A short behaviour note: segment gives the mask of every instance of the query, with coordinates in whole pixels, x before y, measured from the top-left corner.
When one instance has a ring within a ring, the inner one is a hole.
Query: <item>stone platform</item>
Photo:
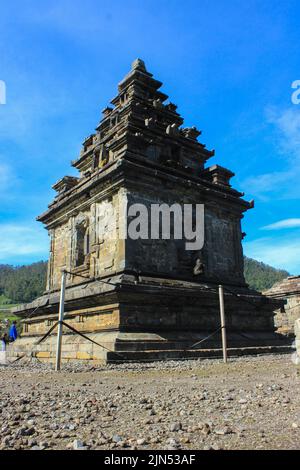
[[[164,360],[182,360],[196,358],[215,358],[222,357],[221,339],[218,334],[214,341],[208,340],[203,342],[200,346],[190,349],[190,347],[210,334],[210,332],[203,332],[203,334],[196,335],[192,333],[183,335],[174,335],[174,338],[167,338],[157,334],[151,334],[101,333],[88,335],[91,339],[107,348],[112,348],[110,352],[74,334],[64,334],[62,358],[63,362],[74,361],[90,361],[94,363],[129,362]],[[233,357],[245,355],[257,355],[275,353],[292,353],[290,342],[281,336],[263,335],[259,338],[251,336],[245,337],[243,333],[228,334],[228,356]],[[46,362],[55,362],[56,336],[52,336],[39,346],[35,347],[36,337],[22,338],[8,348],[7,354],[8,362],[26,354],[27,358],[31,356]]]
[[[149,278],[140,275],[137,283],[135,276],[125,274],[110,278],[110,285],[95,281],[79,286],[66,288],[65,322],[104,347],[96,345],[64,327],[62,357],[64,361],[79,360],[99,362],[130,361],[147,361],[169,359],[184,359],[202,357],[220,357],[222,353],[220,331],[210,337],[220,326],[218,292],[215,285],[178,280]],[[272,330],[273,312],[278,306],[278,301],[271,300],[250,289],[227,286],[235,290],[237,296],[225,291],[225,306],[229,355],[258,354],[274,352],[290,352],[290,340]],[[22,337],[9,347],[8,356],[12,359],[32,351],[34,356],[43,361],[54,361],[56,346],[56,330],[39,346],[33,346],[57,321],[58,313],[59,292],[55,292],[19,308],[22,317],[23,331]],[[27,319],[24,315],[25,307]],[[147,301],[151,298],[151,304]]]

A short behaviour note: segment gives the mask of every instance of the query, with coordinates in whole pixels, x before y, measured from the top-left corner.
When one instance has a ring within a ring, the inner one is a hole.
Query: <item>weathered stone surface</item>
[[[200,133],[196,128],[182,128],[183,120],[172,103],[166,104],[167,95],[160,91],[161,84],[147,71],[143,62],[137,59],[131,70],[119,84],[117,96],[112,100],[113,108],[106,108],[96,132],[85,139],[79,157],[72,164],[81,173],[79,178],[65,177],[53,186],[58,193],[46,212],[37,218],[46,226],[51,239],[46,291],[44,295],[30,304],[19,307],[14,312],[23,319],[23,335],[9,350],[10,356],[19,355],[25,350],[29,352],[39,337],[47,332],[57,319],[61,271],[65,269],[68,273],[65,303],[65,321],[73,327],[103,344],[104,348],[94,345],[64,329],[63,357],[65,361],[78,359],[100,361],[173,357],[203,354],[205,349],[220,349],[220,334],[186,352],[195,343],[203,339],[220,326],[217,286],[221,282],[239,297],[225,290],[225,303],[229,344],[230,348],[258,347],[282,344],[281,337],[274,335],[273,310],[283,302],[270,300],[255,291],[250,291],[244,281],[241,221],[244,212],[254,206],[230,185],[231,171],[217,165],[206,168],[205,163],[215,153],[196,140]],[[204,204],[205,244],[199,251],[186,250],[186,239],[134,239],[121,237],[131,219],[124,213],[124,207],[139,203],[150,210],[152,204],[178,204]],[[53,360],[55,348],[55,332],[35,349],[35,353],[40,359]]]
[[[275,324],[279,331],[285,333],[293,333],[296,320],[300,317],[300,276],[290,276],[283,280],[274,284],[271,289],[263,293],[268,296],[275,299],[281,299],[285,301],[285,304],[280,309],[276,311]]]
[[[297,361],[299,366],[300,364],[300,318],[298,318],[295,323],[295,332],[296,339],[295,341],[296,347]]]

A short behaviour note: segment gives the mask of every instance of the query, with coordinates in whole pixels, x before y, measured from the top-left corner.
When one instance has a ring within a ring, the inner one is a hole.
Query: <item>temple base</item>
[[[181,360],[188,359],[222,357],[222,349],[221,338],[219,334],[206,340],[204,339],[212,333],[207,331],[202,333],[187,332],[181,333],[176,332],[165,335],[158,333],[128,333],[114,332],[89,334],[88,337],[104,347],[96,345],[76,334],[63,334],[62,362],[81,361],[94,363],[131,362],[165,360]],[[253,355],[273,353],[288,353],[292,352],[290,340],[283,336],[275,333],[255,332],[248,334],[240,332],[228,333],[228,357],[247,355]],[[36,347],[37,337],[24,337],[19,339],[13,344],[9,346],[7,353],[9,362],[21,356],[33,357],[46,362],[54,362],[56,351],[56,335],[52,335]],[[193,345],[201,341],[197,346]]]
[[[65,306],[65,322],[76,330],[79,334],[74,333],[64,326],[62,357],[63,361],[89,361],[101,363],[120,361],[150,361],[154,360],[220,357],[222,353],[220,326],[219,298],[216,286],[208,283],[199,283],[177,280],[140,277],[138,285],[133,276],[121,275],[112,279],[108,285],[95,281],[79,286],[67,288]],[[229,356],[247,354],[258,354],[274,352],[290,352],[291,339],[274,332],[274,312],[283,302],[269,299],[245,286],[229,286],[225,291],[225,306],[228,349]],[[23,328],[22,336],[13,344],[9,346],[8,354],[11,359],[25,354],[34,356],[43,361],[54,361],[56,350],[56,328],[47,339],[37,346],[37,341],[45,335],[58,319],[59,293],[55,291],[40,298],[32,303],[19,307],[15,312],[22,318]],[[81,333],[99,344],[94,344],[80,334]]]

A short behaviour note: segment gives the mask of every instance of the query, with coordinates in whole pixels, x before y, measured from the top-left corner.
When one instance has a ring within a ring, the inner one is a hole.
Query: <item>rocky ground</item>
[[[63,371],[55,373],[50,366],[39,363],[17,363],[13,365],[0,367],[0,403],[1,449],[145,449],[300,449],[300,370],[292,363],[290,355],[270,356],[233,359],[226,366],[219,360],[210,360],[143,364],[113,365],[94,368],[80,365],[63,366]]]

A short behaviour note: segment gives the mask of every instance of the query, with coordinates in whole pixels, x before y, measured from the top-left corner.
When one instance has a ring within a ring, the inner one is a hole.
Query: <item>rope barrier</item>
[[[216,281],[210,280],[206,282],[217,285],[222,284],[225,291],[229,293],[241,301],[253,306],[257,310],[261,310],[262,307],[242,297],[243,294],[238,294],[226,287],[222,283],[217,277]],[[105,281],[97,278],[97,282],[117,287],[118,286],[127,287],[131,287],[131,285],[122,284],[119,282],[115,283],[110,281]],[[70,275],[80,277],[87,280],[91,281],[91,278],[78,273],[74,273],[65,270],[66,273]],[[202,284],[201,286],[207,291],[217,294],[217,290],[210,287]],[[24,318],[25,320],[29,319],[40,307],[38,306]],[[147,284],[139,282],[138,285],[143,286],[148,286]],[[153,286],[153,287],[162,289],[165,286]],[[178,288],[171,286],[166,286],[169,288]]]
[[[75,333],[94,344],[120,357],[124,360],[124,356],[118,352],[112,350],[90,338],[86,335],[80,332],[70,325],[63,321],[62,320],[62,325],[66,327]],[[223,327],[219,327],[219,328],[204,338],[190,346],[184,349],[183,352],[185,352],[192,349],[196,346],[206,341],[211,337],[218,333]],[[48,331],[45,335],[36,342],[29,353],[32,358],[32,355],[34,348],[43,342],[51,333],[57,326],[59,322],[56,322]],[[13,361],[9,362],[12,364],[29,355],[27,354],[22,355],[24,356],[20,356]]]
[[[48,337],[58,324],[58,322],[56,322],[48,331],[47,333],[34,344],[30,352],[30,356],[32,357],[32,353],[34,348],[40,344]],[[28,354],[24,354],[23,356],[19,356],[18,358],[13,361],[9,362],[11,363],[14,363],[18,361],[24,357],[28,356]]]
[[[118,356],[124,360],[124,356],[117,351],[113,351],[102,344],[95,341],[86,335],[75,329],[75,328],[63,321],[58,321],[51,327],[47,333],[34,344],[30,352],[30,356],[33,357],[32,355],[34,348],[43,342],[51,333],[57,326],[60,323],[70,330],[74,333],[77,334],[88,341]],[[223,288],[226,292],[240,300],[253,306],[257,310],[261,310],[262,306],[257,305],[254,303],[244,298],[243,294],[239,294],[226,287],[225,288],[223,284]],[[183,352],[190,350],[206,341],[215,335],[222,330],[223,326],[221,326],[204,338],[190,346],[184,349],[183,348]],[[127,287],[131,287],[131,285],[122,284],[119,282],[104,281],[99,279],[98,282],[116,287],[118,286]],[[77,276],[82,278],[91,281],[92,279],[86,276],[68,271],[65,270],[65,274],[66,273],[73,276]],[[216,294],[218,293],[218,290],[211,287],[207,285],[200,285],[207,291]],[[26,320],[32,316],[40,307],[38,306],[24,318]],[[213,284],[220,285],[222,284],[219,279],[215,278],[217,282],[211,280],[206,282],[209,284]],[[10,363],[14,363],[27,356],[27,354],[24,354]],[[138,285],[143,286],[145,285],[149,288],[149,285],[139,282]],[[153,286],[156,288],[158,287],[162,289],[165,287],[163,286]],[[168,288],[172,287],[177,288],[174,286],[167,286]],[[298,305],[290,308],[296,308]],[[130,343],[128,340],[126,343]]]
[[[221,325],[219,328],[210,334],[206,337],[199,341],[195,343],[191,346],[185,349],[184,351],[186,351],[192,349],[196,346],[202,343],[203,342],[207,341],[209,338],[215,335],[220,331],[222,330],[222,329]]]
[[[119,353],[110,349],[99,343],[98,343],[87,336],[80,332],[70,325],[63,321],[61,323],[72,331],[85,339],[98,346],[110,352],[119,356],[123,359],[125,358]],[[34,348],[43,342],[51,333],[57,326],[60,323],[57,321],[48,331],[45,335],[36,342],[29,353],[31,357],[33,352]],[[9,362],[12,364],[29,355],[27,354],[22,355],[24,356],[20,356],[13,361]]]
[[[87,336],[80,332],[70,325],[62,321],[62,325],[66,326],[68,328],[72,331],[85,339],[98,346],[106,350],[123,358],[124,360],[124,357],[119,353],[115,351],[113,351],[97,342],[93,340]]]

